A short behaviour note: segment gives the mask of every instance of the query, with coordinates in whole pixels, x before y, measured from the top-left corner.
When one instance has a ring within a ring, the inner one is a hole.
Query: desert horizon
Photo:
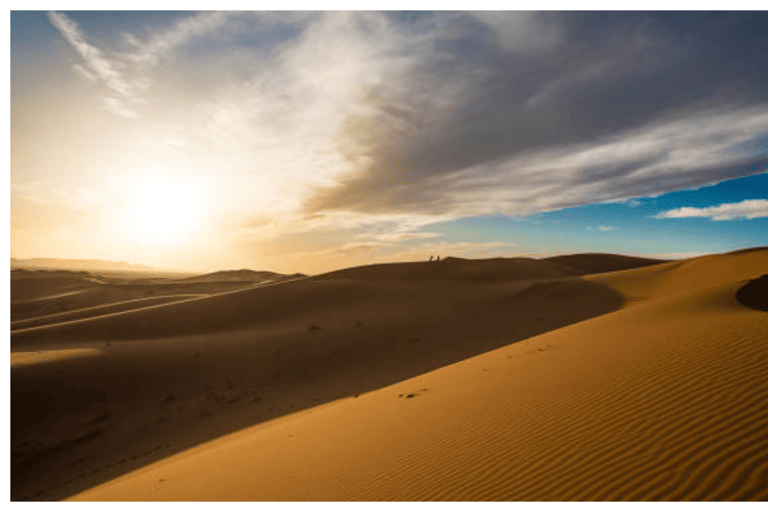
[[[768,501],[768,63],[768,13],[761,11],[239,11],[10,11],[11,72],[9,350],[10,502],[33,502],[708,502]]]

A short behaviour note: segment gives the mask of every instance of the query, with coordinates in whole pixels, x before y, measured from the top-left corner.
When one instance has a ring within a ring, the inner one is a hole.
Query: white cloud
[[[708,217],[714,221],[721,221],[741,219],[752,219],[768,217],[768,200],[762,199],[756,199],[754,200],[746,200],[736,203],[726,203],[715,206],[705,207],[700,208],[694,207],[682,207],[657,214],[654,218],[662,219],[681,218]]]
[[[615,227],[609,226],[598,226],[598,229],[601,231],[612,231],[616,229]]]

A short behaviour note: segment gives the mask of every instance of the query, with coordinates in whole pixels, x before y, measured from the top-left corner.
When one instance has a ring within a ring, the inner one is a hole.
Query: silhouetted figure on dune
[[[437,262],[441,261],[440,260],[440,256],[438,255],[436,259]]]
[[[430,262],[434,261],[433,260],[433,256],[431,254],[429,261]]]

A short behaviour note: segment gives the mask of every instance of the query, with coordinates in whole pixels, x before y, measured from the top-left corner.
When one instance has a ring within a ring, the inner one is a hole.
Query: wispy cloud
[[[221,29],[231,17],[239,14],[235,12],[227,11],[223,12],[207,12],[196,14],[179,19],[171,27],[151,36],[145,43],[139,40],[132,34],[126,34],[128,42],[137,49],[129,55],[129,59],[142,65],[151,67],[157,65],[162,58],[176,48],[195,39]]]
[[[358,236],[361,238],[368,238],[384,242],[400,242],[414,240],[437,238],[443,236],[443,234],[434,232],[417,232],[399,231],[401,232],[367,234]]]
[[[136,119],[139,115],[136,111],[126,106],[125,102],[118,98],[111,96],[107,96],[102,99],[103,108],[120,116],[130,119]]]
[[[82,76],[92,80],[97,79],[104,83],[113,95],[105,99],[105,107],[110,110],[126,117],[136,117],[136,113],[130,108],[125,105],[126,101],[137,101],[137,93],[135,85],[125,78],[119,69],[119,64],[114,60],[109,58],[97,47],[89,43],[78,25],[63,13],[49,11],[48,16],[51,22],[59,31],[65,39],[75,50],[83,60],[83,65],[74,65],[74,69]]]
[[[102,191],[86,188],[68,188],[58,187],[49,182],[40,181],[29,184],[11,184],[11,190],[12,198],[16,198],[31,202],[80,212],[96,212],[111,207],[114,202],[114,198]]]
[[[657,214],[654,218],[663,219],[688,218],[696,218],[698,217],[709,218],[714,221],[725,221],[741,219],[752,219],[768,217],[768,200],[762,199],[756,199],[754,200],[746,200],[736,203],[726,203],[715,206],[705,207],[700,208],[694,207],[682,207]]]
[[[334,255],[352,256],[353,255],[367,254],[377,249],[389,246],[385,243],[369,242],[353,242],[322,251],[306,254],[313,257],[317,257],[329,254]]]
[[[504,49],[511,52],[537,53],[550,51],[561,40],[560,27],[554,20],[547,19],[545,14],[529,11],[474,11],[470,13],[480,21],[490,27],[498,38],[499,45]]]

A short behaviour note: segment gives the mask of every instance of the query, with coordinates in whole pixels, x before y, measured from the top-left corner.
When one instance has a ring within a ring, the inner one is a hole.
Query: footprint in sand
[[[404,398],[408,399],[418,397],[420,392],[421,393],[428,391],[428,388],[423,388],[418,391],[419,392],[414,392],[406,394],[399,394],[398,397],[401,398],[405,397]]]

